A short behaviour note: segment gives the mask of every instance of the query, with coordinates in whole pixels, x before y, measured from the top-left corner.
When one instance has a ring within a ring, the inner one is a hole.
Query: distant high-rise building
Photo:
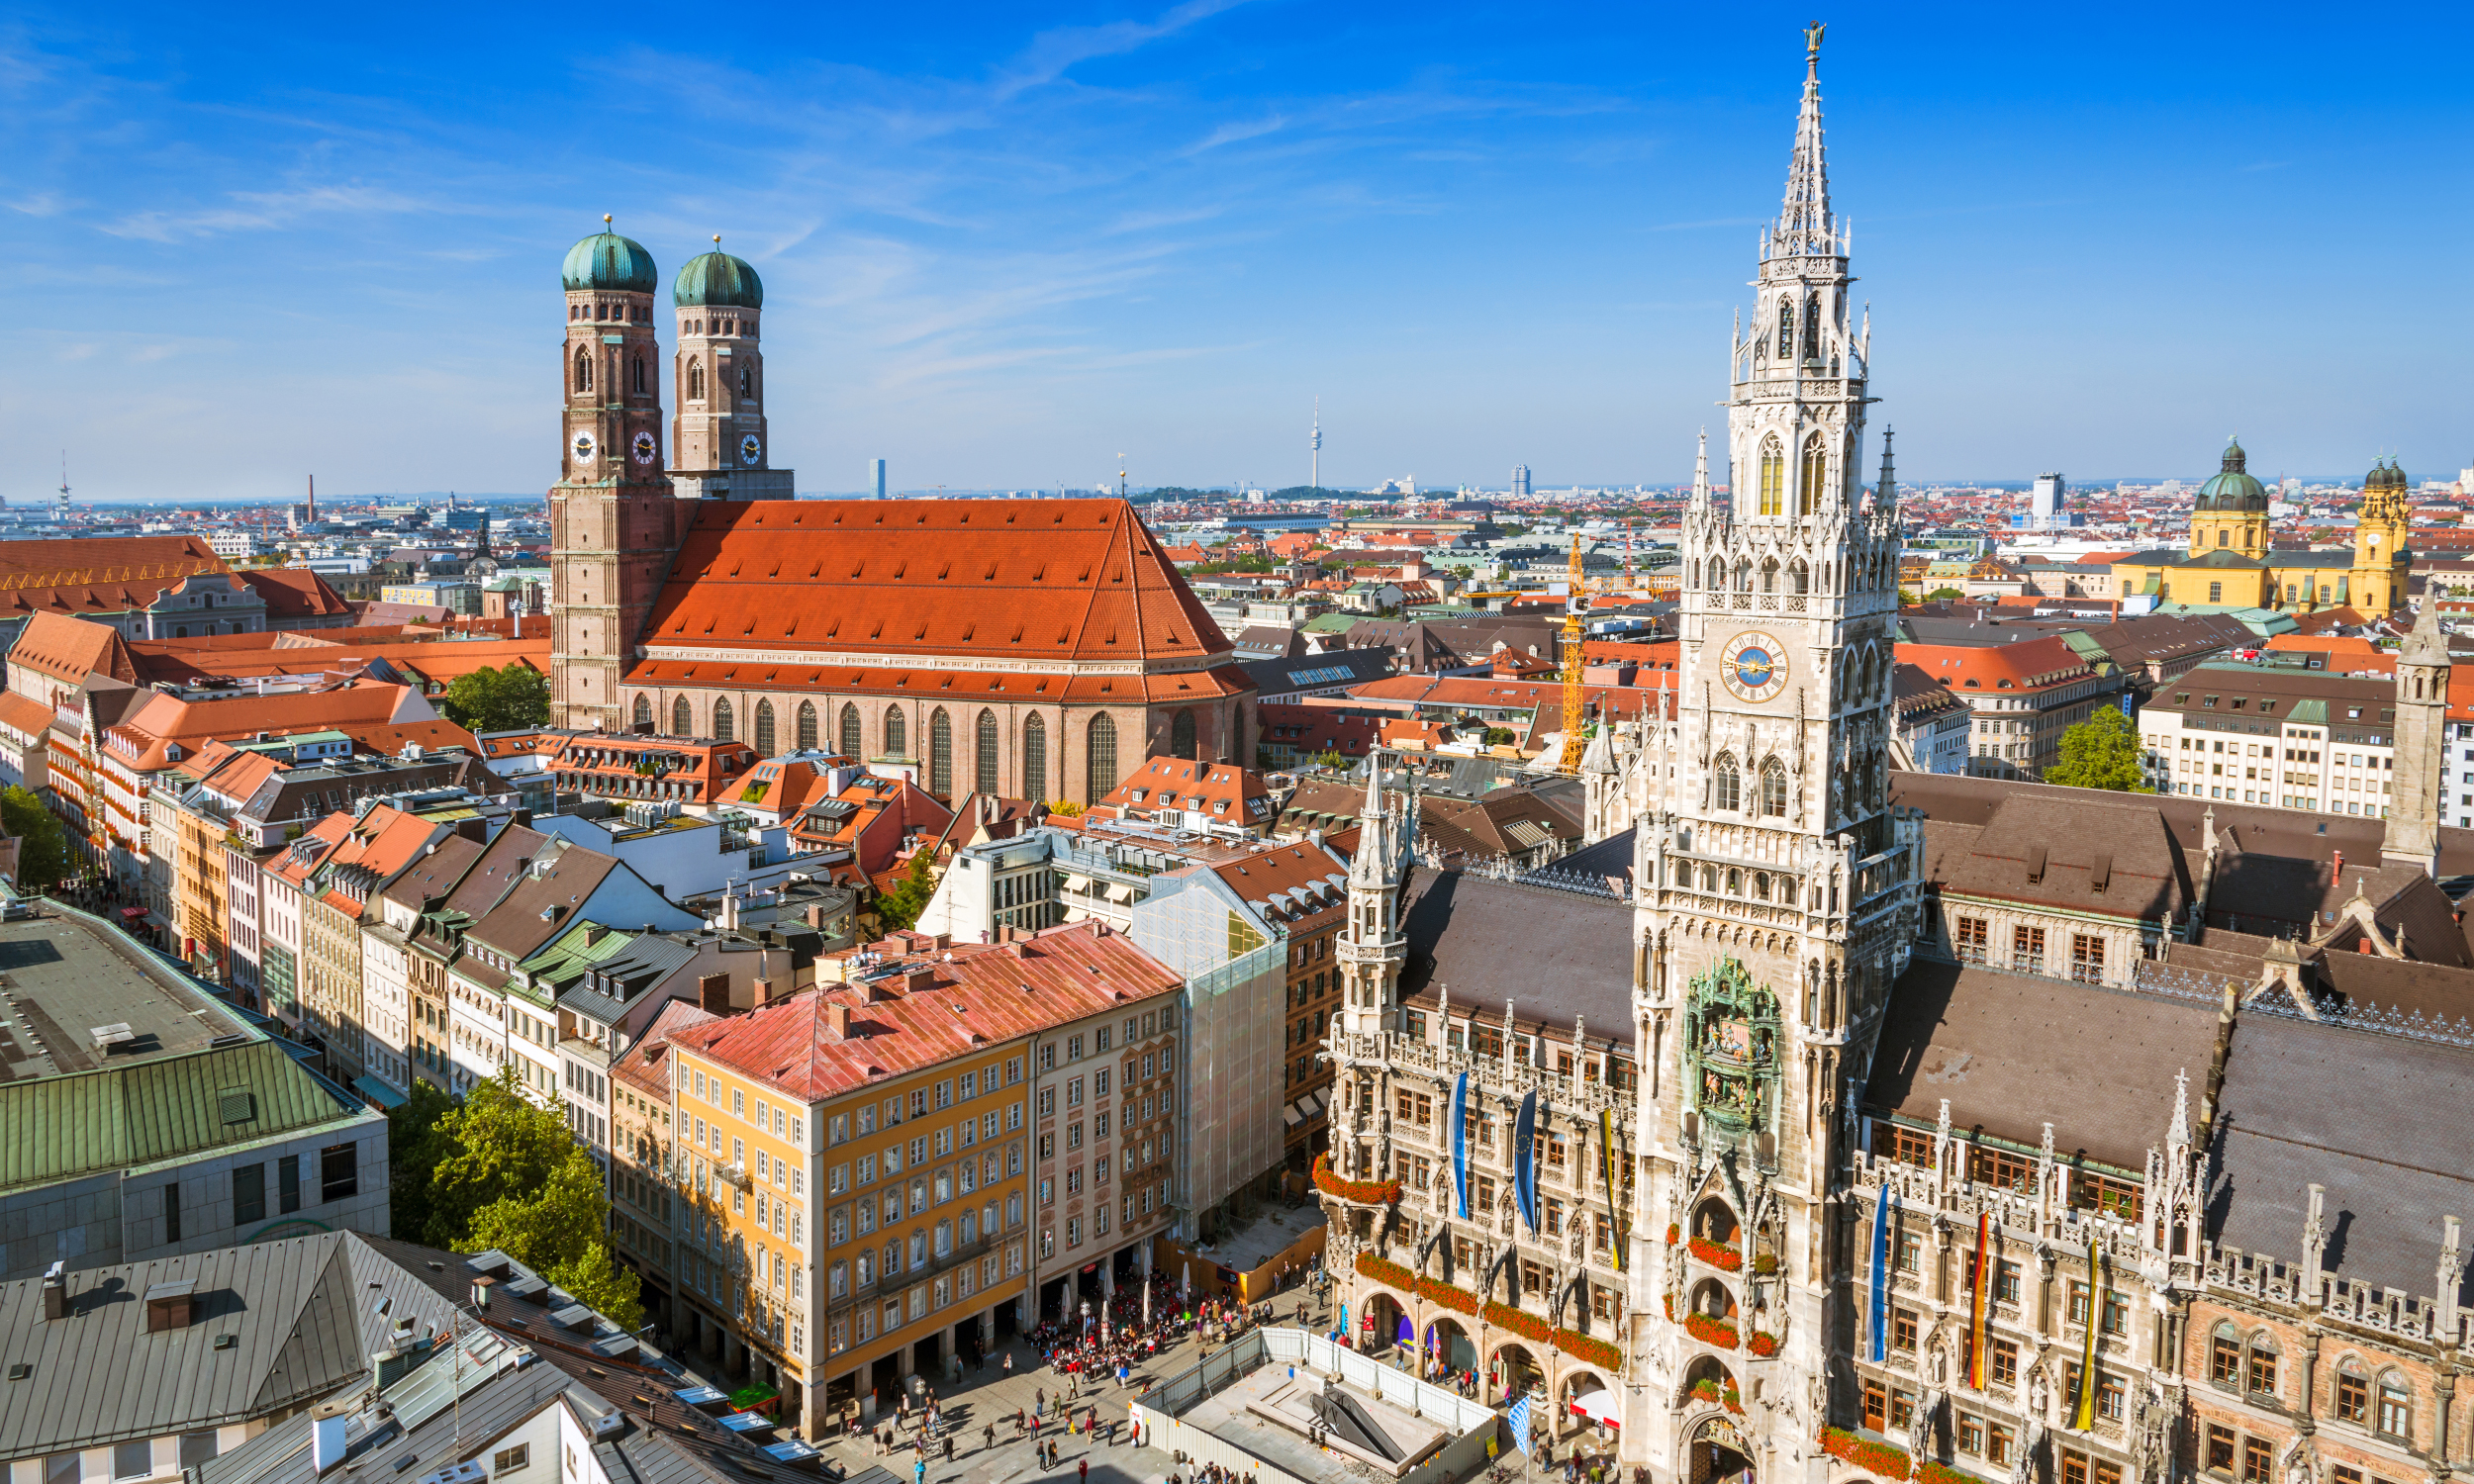
[[[2067,484],[2058,472],[2039,475],[2033,485],[2029,501],[2026,523],[2030,528],[2044,529],[2069,524],[2062,510]]]
[[[1511,478],[1511,495],[1515,498],[1526,499],[1532,494],[1532,480],[1531,471],[1526,464],[1515,465]]]
[[[869,486],[875,499],[882,500],[887,498],[887,461],[881,457],[870,461],[870,475]]]

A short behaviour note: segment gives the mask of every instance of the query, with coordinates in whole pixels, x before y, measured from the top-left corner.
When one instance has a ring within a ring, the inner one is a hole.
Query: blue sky
[[[855,490],[876,455],[904,488],[1093,484],[1124,463],[1136,483],[1303,482],[1310,405],[1322,397],[1325,482],[1501,483],[1524,460],[1544,483],[1681,480],[1723,389],[1728,328],[1782,183],[1802,67],[1798,16],[1752,7],[1300,4],[1283,0],[1018,8],[968,5],[622,10],[597,29],[577,9],[16,7],[0,36],[0,240],[14,288],[12,353],[0,362],[0,496],[41,497],[65,446],[81,497],[275,497],[316,471],[325,492],[540,490],[556,476],[560,255],[607,211],[670,272],[716,232],[765,275],[774,451],[809,491]],[[1910,479],[2202,474],[2236,430],[2260,473],[2352,474],[2392,450],[2419,479],[2474,463],[2456,246],[2468,232],[2467,106],[2451,19],[2436,11],[2146,7],[2089,13],[1951,5],[1833,14],[1822,67],[1835,191],[1875,315],[1875,388]]]

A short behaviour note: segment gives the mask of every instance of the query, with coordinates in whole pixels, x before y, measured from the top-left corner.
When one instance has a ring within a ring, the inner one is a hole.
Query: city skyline
[[[649,37],[595,49],[521,16],[486,58],[370,46],[357,32],[296,28],[246,47],[178,11],[138,11],[105,26],[39,11],[8,42],[21,146],[0,173],[0,232],[20,265],[22,353],[7,372],[0,496],[43,499],[65,445],[79,499],[278,499],[312,468],[336,492],[546,487],[555,474],[555,259],[607,210],[671,273],[715,231],[767,276],[776,456],[819,493],[858,487],[866,458],[888,457],[904,488],[1098,487],[1123,449],[1140,485],[1299,484],[1319,394],[1326,484],[1498,485],[1527,462],[1543,488],[1678,484],[1722,379],[1743,250],[1775,207],[1800,47],[1788,22],[1606,17],[1537,29],[1485,12],[1369,12],[1309,33],[1289,7],[1201,3],[1040,27],[981,14],[930,36],[884,17],[839,24],[829,44],[798,17],[753,22],[768,47],[663,51]],[[2413,242],[2463,214],[2446,192],[2417,199],[2414,232],[2369,227],[2409,185],[2444,176],[2461,110],[2416,81],[2436,59],[2391,56],[2385,36],[2294,37],[2254,24],[2046,34],[2000,18],[1959,27],[1858,14],[1835,19],[1822,70],[1836,192],[1872,275],[1882,408],[1920,484],[2107,465],[2200,476],[2228,430],[2246,429],[2265,469],[2351,469],[2398,450],[2416,479],[2454,476],[2463,376],[2421,370],[2389,306]],[[2379,91],[2307,89],[2352,60],[2382,77]]]

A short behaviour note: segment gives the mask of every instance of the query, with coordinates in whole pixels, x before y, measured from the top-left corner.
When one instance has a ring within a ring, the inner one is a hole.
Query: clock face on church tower
[[[572,453],[575,461],[580,464],[591,464],[595,459],[598,448],[597,440],[591,430],[579,430],[575,434],[571,444]]]
[[[762,456],[762,446],[757,434],[749,433],[742,438],[738,450],[743,464],[753,467]]]
[[[657,451],[657,443],[653,434],[648,430],[639,430],[633,436],[630,446],[634,461],[639,464],[651,464]]]
[[[1721,651],[1719,668],[1721,683],[1737,699],[1755,703],[1766,702],[1783,692],[1789,669],[1783,644],[1771,636],[1759,631],[1747,631],[1727,640]]]

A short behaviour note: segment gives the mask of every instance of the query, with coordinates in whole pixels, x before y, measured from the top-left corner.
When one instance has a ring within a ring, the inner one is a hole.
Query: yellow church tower
[[[2236,440],[2229,440],[2219,475],[2204,483],[2199,493],[2190,527],[2190,555],[2195,558],[2221,551],[2263,562],[2269,549],[2269,498],[2260,482],[2245,472],[2246,454]]]
[[[2393,462],[2381,462],[2365,478],[2358,511],[2353,561],[2348,583],[2352,604],[2367,616],[2385,615],[2404,605],[2411,559],[2409,544],[2411,502],[2407,475]]]

